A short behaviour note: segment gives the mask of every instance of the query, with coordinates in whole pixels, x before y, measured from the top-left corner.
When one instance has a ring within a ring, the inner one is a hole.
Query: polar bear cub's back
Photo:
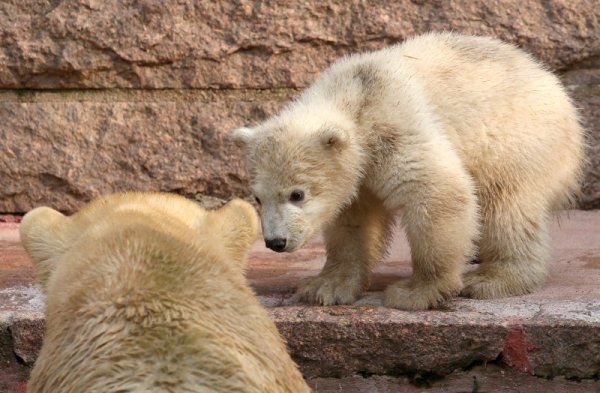
[[[406,128],[421,128],[423,120],[440,126],[429,127],[432,133],[443,132],[435,137],[448,139],[468,171],[484,189],[496,187],[499,179],[510,177],[510,183],[521,181],[525,189],[549,189],[544,195],[552,206],[561,207],[568,203],[579,188],[584,151],[584,135],[575,107],[558,78],[531,56],[514,46],[490,37],[469,36],[452,33],[431,33],[412,38],[383,50],[350,56],[335,63],[311,88],[314,96],[335,96],[333,101],[359,102],[361,107],[358,122],[362,130],[385,123],[385,118],[394,119],[402,118]],[[360,74],[360,84],[346,83],[347,87],[341,87],[350,75]],[[552,173],[552,183],[548,183],[548,173]]]

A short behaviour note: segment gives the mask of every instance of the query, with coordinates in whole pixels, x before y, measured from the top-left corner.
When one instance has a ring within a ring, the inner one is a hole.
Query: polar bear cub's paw
[[[525,295],[539,289],[542,285],[546,278],[546,270],[540,263],[537,270],[532,267],[537,267],[532,263],[528,265],[524,263],[522,265],[530,267],[525,275],[524,269],[519,269],[519,265],[515,263],[511,266],[506,265],[499,267],[494,265],[491,269],[484,265],[474,271],[466,273],[464,277],[464,287],[461,292],[461,296],[477,299],[491,299],[504,297]]]
[[[305,279],[300,285],[297,292],[298,299],[308,303],[326,306],[340,304],[352,304],[359,298],[363,291],[364,285],[359,279],[354,279],[346,274],[340,274],[337,272],[330,272]]]
[[[447,300],[457,295],[460,291],[462,286],[459,279],[457,282],[441,284],[437,282],[431,283],[421,283],[408,278],[407,280],[402,280],[388,286],[385,291],[384,298],[384,305],[387,307],[410,311],[425,310],[439,307]]]

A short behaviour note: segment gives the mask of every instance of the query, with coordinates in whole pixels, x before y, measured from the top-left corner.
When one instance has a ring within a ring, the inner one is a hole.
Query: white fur
[[[240,127],[232,132],[232,138],[237,145],[239,146],[243,146],[245,145],[252,139],[254,132],[251,128],[244,127]]]
[[[316,231],[324,229],[329,259],[320,275],[305,282],[298,291],[305,300],[325,304],[352,303],[368,285],[370,269],[384,255],[395,209],[404,209],[403,220],[411,246],[414,271],[412,279],[393,284],[386,291],[386,305],[406,309],[432,308],[462,291],[465,295],[481,298],[516,295],[532,291],[543,283],[548,255],[547,218],[550,211],[569,202],[577,191],[583,158],[583,133],[574,107],[559,80],[525,52],[494,39],[447,33],[423,35],[383,50],[347,57],[335,63],[309,88],[278,115],[244,133],[241,144],[246,149],[253,190],[262,202],[262,219],[265,236],[282,236],[288,240],[285,252],[300,248]],[[463,265],[479,251],[482,267],[462,280]],[[289,202],[290,191],[301,188],[307,196],[301,203]],[[323,143],[330,140],[328,133],[340,136],[337,143]]]

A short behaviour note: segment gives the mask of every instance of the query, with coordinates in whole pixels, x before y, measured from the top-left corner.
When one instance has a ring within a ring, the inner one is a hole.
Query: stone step
[[[387,284],[410,275],[410,252],[402,231],[398,228],[388,258],[375,269],[372,284],[365,296],[352,306],[318,307],[301,304],[295,301],[293,293],[300,279],[317,273],[325,261],[322,239],[315,239],[303,249],[291,254],[277,254],[265,249],[260,240],[252,248],[247,276],[249,280],[287,341],[290,352],[306,377],[314,384],[321,383],[324,391],[335,391],[335,386],[382,386],[381,391],[401,383],[403,375],[414,381],[436,381],[438,377],[455,375],[458,371],[489,362],[506,371],[549,378],[592,379],[600,376],[600,224],[600,211],[568,211],[558,215],[552,222],[553,257],[548,281],[544,288],[530,295],[486,301],[456,298],[439,311],[407,312],[381,307],[381,292]],[[43,295],[33,281],[33,269],[19,243],[17,223],[0,223],[0,236],[0,360],[13,374],[26,375],[26,366],[31,366],[40,347],[44,328]],[[579,386],[598,388],[597,384]]]

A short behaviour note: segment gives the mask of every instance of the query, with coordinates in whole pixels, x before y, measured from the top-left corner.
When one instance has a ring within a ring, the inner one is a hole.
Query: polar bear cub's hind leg
[[[481,299],[489,299],[510,296],[516,296],[530,293],[542,286],[547,276],[547,261],[549,257],[549,237],[547,228],[549,219],[549,213],[543,202],[531,196],[528,201],[524,196],[518,199],[506,197],[492,202],[488,201],[484,203],[484,215],[482,236],[479,253],[481,264],[476,270],[466,274],[464,278],[464,288],[461,295]]]

